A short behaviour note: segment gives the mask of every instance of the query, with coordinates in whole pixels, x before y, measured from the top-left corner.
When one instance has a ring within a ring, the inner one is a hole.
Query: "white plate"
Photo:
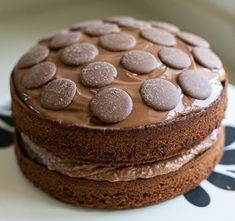
[[[24,178],[17,166],[14,155],[12,144],[5,148],[2,143],[11,144],[11,135],[13,132],[13,128],[10,124],[8,116],[9,103],[7,98],[0,99],[0,114],[6,117],[0,119],[0,220],[3,221],[48,221],[76,220],[91,221],[122,220],[120,221],[131,220],[140,221],[147,220],[179,220],[184,221],[215,220],[234,220],[235,186],[235,141],[235,117],[234,113],[235,109],[235,88],[229,85],[229,101],[228,108],[224,125],[227,126],[227,145],[225,149],[227,151],[226,156],[223,160],[224,164],[230,165],[217,165],[214,170],[214,174],[210,177],[210,183],[207,179],[201,183],[200,187],[186,196],[180,196],[174,199],[161,204],[138,209],[113,211],[109,210],[84,209],[64,204],[48,196],[36,188]]]

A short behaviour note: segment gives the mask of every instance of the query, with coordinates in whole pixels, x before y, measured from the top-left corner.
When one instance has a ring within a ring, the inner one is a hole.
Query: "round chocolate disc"
[[[219,57],[212,51],[208,48],[195,47],[192,51],[193,57],[194,55],[195,60],[202,65],[207,68],[214,69],[220,69],[224,66],[223,65]]]
[[[18,63],[18,68],[26,68],[32,66],[41,62],[47,58],[50,52],[48,48],[44,46],[38,45],[34,47],[28,52],[22,56]]]
[[[124,67],[128,70],[135,73],[140,74],[146,74],[152,71],[157,68],[158,68],[162,65],[161,63],[155,56],[148,52],[144,51],[137,50],[133,50],[125,54],[122,58],[121,62]]]
[[[82,84],[89,87],[102,87],[111,84],[114,79],[117,75],[117,71],[115,67],[111,64],[106,62],[100,61],[98,62],[94,62],[89,64],[85,67],[82,69],[80,77],[81,79]]]
[[[124,51],[132,48],[135,47],[136,43],[136,41],[135,37],[129,34],[125,33],[114,33],[112,34],[104,35],[100,37],[100,42],[99,42],[102,47],[111,51]]]
[[[176,40],[174,36],[170,33],[161,29],[153,28],[146,28],[148,29],[143,29],[141,33],[142,37],[143,37],[148,40],[156,44],[167,46],[175,46],[176,44]]]
[[[119,24],[119,22],[129,20],[134,20],[134,18],[130,16],[112,16],[107,18],[106,17],[105,21]]]
[[[102,24],[93,24],[86,26],[84,30],[86,34],[93,36],[97,36],[113,33],[120,32],[120,31],[119,27],[115,24],[104,23]]]
[[[26,74],[23,78],[22,82],[23,86],[27,89],[32,89],[37,88],[42,86],[52,79],[55,76],[56,72],[56,66],[54,63],[47,61],[46,61],[32,67]]]
[[[209,41],[207,41],[201,37],[196,35],[192,33],[186,32],[178,32],[176,36],[185,42],[193,46],[209,47],[210,46],[208,42]]]
[[[124,19],[122,20],[121,20],[118,22],[119,26],[124,27],[136,29],[141,29],[141,30],[146,28],[150,28],[151,26],[152,25],[148,22],[139,20],[131,19]]]
[[[130,27],[134,28],[138,28],[142,30],[142,29],[151,28],[151,24],[148,22],[140,20],[134,20],[133,24],[128,27],[132,28]]]
[[[84,21],[78,22],[74,24],[70,27],[72,31],[73,30],[81,30],[90,25],[98,24],[102,24],[103,23],[102,20],[88,20]]]
[[[167,65],[173,68],[177,69],[181,69],[189,67],[191,65],[191,61],[189,56],[183,51],[177,48],[170,48],[164,47],[166,48],[162,48],[159,52],[159,56],[162,62]]]
[[[68,79],[58,79],[52,81],[43,87],[41,94],[41,100],[40,100],[42,107],[52,110],[61,110],[67,107],[72,101],[76,93],[76,84],[72,81]]]
[[[81,33],[79,32],[68,32],[66,33],[60,33],[55,35],[52,39],[50,43],[50,48],[57,49],[68,46],[75,43],[79,41],[81,37]]]
[[[180,86],[185,94],[193,98],[203,100],[209,97],[212,91],[211,84],[210,86],[209,80],[206,76],[206,72],[202,70],[198,69],[199,70],[186,70],[180,73],[178,80]]]
[[[132,100],[128,93],[121,89],[117,88],[106,88],[97,93],[91,101],[90,105],[93,115],[102,121],[106,123],[116,123],[123,120],[130,114],[132,110],[133,104]]]
[[[166,22],[156,21],[151,21],[152,26],[155,27],[162,29],[163,29],[170,32],[175,33],[179,31],[179,28],[176,26],[172,24]]]
[[[61,53],[60,58],[62,61],[64,63],[68,65],[78,65],[92,61],[98,54],[98,50],[94,45],[87,43],[79,43],[66,47]]]
[[[70,30],[63,28],[65,29],[60,29],[55,31],[48,35],[43,37],[38,41],[40,42],[45,41],[49,41],[50,40],[55,36],[59,34],[66,33],[70,32],[68,31]]]
[[[163,79],[157,78],[159,79],[153,79],[144,81],[144,82],[141,86],[140,93],[143,100],[146,104],[156,110],[161,111],[167,111],[171,110],[176,107],[176,106],[179,102],[180,94],[177,89],[175,85],[169,81]]]

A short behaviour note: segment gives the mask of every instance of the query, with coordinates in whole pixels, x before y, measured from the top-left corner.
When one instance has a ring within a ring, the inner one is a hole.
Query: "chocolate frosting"
[[[107,181],[112,182],[125,181],[129,181],[139,179],[146,179],[176,171],[202,153],[215,145],[217,140],[222,138],[221,134],[222,130],[220,129],[216,129],[198,145],[182,154],[168,159],[151,163],[139,165],[116,167],[103,167],[95,164],[89,165],[84,165],[73,162],[66,160],[60,158],[47,151],[47,150],[36,145],[31,141],[29,139],[26,135],[22,134],[21,135],[23,145],[29,156],[44,165],[50,170],[54,170],[63,174],[71,177],[82,178],[99,181]]]
[[[141,50],[152,53],[159,60],[158,53],[164,46],[157,44],[145,39],[141,35],[141,28],[125,27],[120,27],[120,33],[127,33],[136,38],[136,46],[125,51],[110,51],[103,48],[99,45],[100,36],[90,36],[86,34],[81,30],[81,37],[78,43],[89,43],[95,45],[99,52],[93,61],[105,61],[111,63],[116,68],[118,73],[112,84],[99,88],[90,88],[83,85],[80,81],[80,74],[82,69],[86,64],[76,65],[78,66],[67,65],[62,62],[60,58],[61,52],[64,48],[57,50],[50,50],[49,56],[44,60],[53,62],[57,68],[57,72],[54,79],[66,78],[75,82],[77,87],[77,92],[71,104],[62,110],[56,111],[44,108],[40,103],[40,99],[42,87],[30,90],[23,86],[22,80],[29,68],[22,69],[16,66],[13,74],[14,84],[20,98],[30,109],[40,115],[41,117],[56,121],[75,125],[83,127],[104,129],[114,129],[140,127],[157,123],[172,119],[180,115],[199,110],[208,106],[219,97],[223,87],[221,83],[225,78],[225,72],[223,68],[217,69],[211,69],[205,68],[196,62],[191,53],[193,47],[175,36],[176,43],[176,47],[180,49],[189,55],[192,64],[186,69],[196,69],[201,68],[205,71],[205,75],[209,78],[212,91],[209,97],[204,100],[195,99],[183,94],[181,89],[177,82],[177,76],[183,71],[174,69],[163,64],[158,68],[147,74],[141,75],[128,71],[120,62],[123,55],[132,50]],[[133,109],[130,115],[125,119],[117,123],[111,124],[107,124],[101,123],[93,118],[89,105],[91,100],[98,91],[104,88],[110,87],[119,88],[124,90],[131,96],[133,103]],[[180,94],[180,100],[176,107],[168,111],[159,111],[155,110],[144,103],[139,92],[142,84],[144,80],[152,79],[159,78],[166,79],[173,83],[177,88]],[[39,44],[44,46],[49,47],[51,39],[39,41]]]

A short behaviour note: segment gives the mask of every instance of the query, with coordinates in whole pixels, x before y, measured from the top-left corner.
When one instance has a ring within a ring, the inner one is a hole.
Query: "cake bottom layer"
[[[52,196],[62,201],[79,206],[101,208],[113,208],[118,209],[139,207],[161,202],[173,198],[186,192],[196,187],[203,179],[207,178],[214,167],[222,157],[224,140],[224,133],[221,129],[218,138],[210,148],[182,167],[178,170],[173,172],[147,179],[140,179],[129,181],[112,182],[104,181],[97,181],[80,178],[73,178],[51,170],[49,170],[44,166],[32,160],[24,151],[21,146],[18,137],[15,141],[15,150],[18,163],[24,175],[38,187]]]

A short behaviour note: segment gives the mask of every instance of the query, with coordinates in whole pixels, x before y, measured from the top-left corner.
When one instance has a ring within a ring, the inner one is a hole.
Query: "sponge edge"
[[[214,167],[222,157],[224,140],[224,132],[222,129],[217,141],[212,146],[212,147],[196,158],[188,163],[180,169],[178,171],[148,179],[140,179],[132,181],[120,182],[95,181],[79,178],[72,178],[53,171],[48,170],[47,168],[33,161],[22,151],[19,136],[16,136],[15,141],[15,151],[18,163],[23,174],[36,186],[55,198],[65,202],[79,206],[112,209],[120,209],[141,207],[161,202],[175,197],[179,195],[183,194],[196,187],[203,179],[207,178]]]

